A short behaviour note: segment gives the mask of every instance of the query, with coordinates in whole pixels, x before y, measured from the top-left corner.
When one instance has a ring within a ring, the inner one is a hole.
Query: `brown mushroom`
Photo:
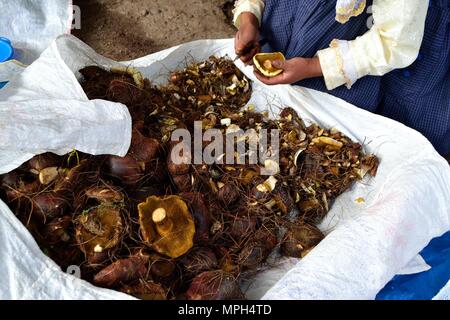
[[[197,242],[206,241],[209,239],[209,233],[211,225],[211,215],[203,194],[196,192],[185,192],[178,195],[188,204],[189,208],[194,220],[195,226],[196,231],[194,240]]]
[[[104,257],[104,253],[116,247],[119,243],[124,228],[120,210],[113,206],[105,205],[101,205],[81,214],[76,221],[76,238],[81,250],[85,254],[89,261],[100,255]],[[99,262],[97,258],[95,258],[95,262]]]
[[[55,218],[48,223],[43,230],[43,235],[49,244],[53,244],[61,242],[68,242],[71,240],[70,229],[72,226],[72,217],[68,215],[56,218]]]
[[[217,270],[213,271],[207,271],[200,274],[194,278],[186,294],[188,300],[239,300],[244,298],[244,295],[241,290],[236,279],[233,275],[226,273],[221,270]]]
[[[186,275],[190,277],[194,277],[202,272],[214,270],[218,268],[218,262],[213,250],[209,248],[205,247],[199,247],[192,250],[180,260],[182,266]]]
[[[54,191],[66,194],[73,194],[74,190],[76,190],[79,185],[80,187],[82,180],[84,183],[85,177],[85,172],[89,172],[90,163],[88,159],[84,159],[77,165],[70,169],[61,170],[61,174],[55,184]]]
[[[146,202],[138,205],[139,217],[139,221],[143,238],[146,243],[157,252],[172,258],[177,258],[186,253],[193,245],[193,240],[195,232],[195,228],[194,221],[186,203],[180,197],[176,196],[160,197],[150,196]]]
[[[52,219],[56,217],[64,215],[64,211],[68,206],[68,201],[62,196],[55,192],[43,192],[38,194],[32,198],[33,212],[37,217],[44,221],[48,219]]]
[[[58,157],[54,154],[50,153],[46,153],[35,156],[27,162],[30,171],[34,173],[38,174],[43,170],[50,167],[54,167],[58,165],[59,161]]]
[[[96,200],[100,203],[118,203],[123,201],[124,199],[124,195],[118,190],[114,187],[105,185],[106,186],[95,186],[90,188],[85,191],[85,194],[87,198]]]
[[[311,224],[301,223],[301,224],[290,227],[284,237],[280,248],[281,252],[284,256],[296,257],[298,258],[306,256],[324,237],[323,233],[315,226]]]
[[[238,265],[244,267],[254,269],[261,265],[267,258],[277,245],[278,241],[276,235],[270,228],[262,227],[251,237],[243,247],[237,258]]]
[[[109,156],[107,162],[106,161],[108,171],[111,176],[117,178],[122,181],[124,185],[133,187],[137,185],[144,175],[145,167],[145,162],[140,162],[135,159],[129,155],[124,156],[126,157]]]
[[[101,270],[94,276],[93,281],[96,285],[108,288],[113,288],[123,284],[129,283],[135,280],[147,277],[148,271],[148,256],[140,254],[137,254],[125,259],[120,259],[106,267]]]
[[[126,286],[122,287],[120,291],[133,296],[139,299],[144,300],[167,300],[167,290],[160,284],[155,283],[151,281],[141,281],[137,284],[132,286]]]
[[[160,255],[156,253],[150,253],[150,271],[153,278],[159,280],[171,278],[174,274],[176,270],[176,264],[174,260]]]

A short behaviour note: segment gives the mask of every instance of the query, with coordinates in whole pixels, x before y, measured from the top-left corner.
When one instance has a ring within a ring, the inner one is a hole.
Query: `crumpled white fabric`
[[[398,272],[397,271],[397,275],[408,275],[415,274],[427,271],[431,269],[431,266],[427,264],[423,258],[420,254],[415,257],[405,266]]]
[[[47,50],[41,54],[40,58],[13,79],[0,92],[0,151],[4,151],[0,160],[0,172],[10,171],[37,154],[49,151],[59,154],[65,154],[75,149],[92,154],[116,154],[122,156],[126,154],[130,146],[131,134],[131,117],[125,105],[99,100],[89,101],[75,76],[62,60],[55,43]]]
[[[14,59],[0,64],[0,82],[6,82],[22,72],[26,66],[36,60],[39,56],[59,35],[71,32],[71,27],[73,19],[73,11],[72,0],[45,1],[29,0],[4,0],[0,2],[0,36],[9,38],[11,40],[15,50]]]
[[[51,43],[58,36],[65,33],[70,33],[73,19],[73,9],[71,0],[44,1],[36,0],[2,0],[0,4],[0,36],[6,37],[11,40],[16,51],[16,59],[25,64],[29,64],[36,59]]]
[[[442,288],[438,294],[432,299],[435,300],[450,300],[450,279],[449,281],[444,288]]]
[[[328,235],[305,259],[281,259],[246,285],[248,297],[268,299],[373,299],[389,280],[413,259],[427,244],[431,239],[450,230],[450,167],[421,134],[401,124],[357,108],[327,94],[304,88],[287,86],[267,87],[256,81],[251,102],[260,110],[269,110],[276,114],[281,106],[290,106],[296,109],[305,120],[316,122],[325,127],[335,127],[354,139],[364,143],[366,151],[374,153],[380,157],[381,163],[377,177],[365,179],[362,183],[358,183],[335,201],[327,217],[319,227]],[[1,239],[0,244],[0,298],[37,298],[44,297],[54,299],[68,298],[85,299],[110,297],[119,299],[124,298],[123,294],[96,288],[71,276],[64,275],[53,262],[46,258],[37,248],[35,242],[9,209],[3,205],[0,216]],[[19,101],[24,97],[35,97],[34,92],[46,97],[52,91],[57,93],[61,99],[72,99],[85,101],[86,97],[76,80],[77,70],[87,65],[97,64],[106,67],[118,64],[114,61],[103,58],[76,38],[69,36],[62,36],[32,65],[21,75],[32,80],[9,86],[5,93],[9,101]],[[126,63],[137,68],[156,83],[165,83],[169,72],[184,65],[187,57],[203,60],[214,54],[234,56],[233,44],[231,40],[206,40],[185,44]],[[251,67],[246,68],[238,61],[238,66],[254,80]],[[54,90],[49,90],[35,79],[45,79]],[[365,199],[364,204],[354,201],[361,197]],[[18,243],[23,245],[16,249]],[[54,278],[58,280],[46,282]]]
[[[0,154],[0,174],[8,172],[16,168],[35,155],[47,152],[63,155],[75,150],[91,154],[116,154],[122,156],[126,155],[130,145],[131,135],[131,116],[125,106],[100,100],[86,101],[71,99],[55,99],[48,99],[0,102]]]
[[[27,66],[23,64],[16,60],[12,60],[2,63],[0,63],[0,82],[7,82],[11,79],[16,75],[22,72],[26,67]]]

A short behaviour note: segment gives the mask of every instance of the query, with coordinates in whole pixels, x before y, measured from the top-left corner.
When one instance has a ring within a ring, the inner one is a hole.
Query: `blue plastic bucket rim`
[[[6,42],[7,43],[11,45],[11,41],[7,38],[5,37],[1,37],[0,35],[0,41]]]

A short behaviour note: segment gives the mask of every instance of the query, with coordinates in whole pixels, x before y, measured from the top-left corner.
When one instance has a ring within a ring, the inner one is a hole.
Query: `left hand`
[[[265,84],[269,85],[286,84],[292,84],[297,82],[308,78],[319,77],[323,75],[319,59],[318,57],[310,58],[304,58],[298,57],[286,61],[282,61],[278,60],[273,62],[273,66],[276,68],[285,70],[279,75],[271,78],[266,77],[258,72],[257,70],[254,71],[255,75],[259,80]]]

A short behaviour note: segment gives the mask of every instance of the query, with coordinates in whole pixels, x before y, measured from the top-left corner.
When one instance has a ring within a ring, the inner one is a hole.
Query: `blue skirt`
[[[329,93],[361,108],[391,118],[419,131],[428,138],[438,151],[443,155],[450,154],[450,0],[431,0],[426,22],[425,34],[420,53],[415,63],[404,69],[397,69],[382,77],[368,76],[358,80],[349,90],[344,86],[328,91],[322,78],[309,79],[298,82],[298,85]],[[266,0],[266,7],[264,12],[261,30],[262,41],[266,43],[263,47],[264,52],[282,51],[287,58],[300,57],[312,57],[320,50],[328,47],[332,39],[352,40],[368,31],[371,16],[367,11],[343,25],[335,21],[335,1],[325,0]],[[367,0],[367,8],[372,4],[373,0]]]

